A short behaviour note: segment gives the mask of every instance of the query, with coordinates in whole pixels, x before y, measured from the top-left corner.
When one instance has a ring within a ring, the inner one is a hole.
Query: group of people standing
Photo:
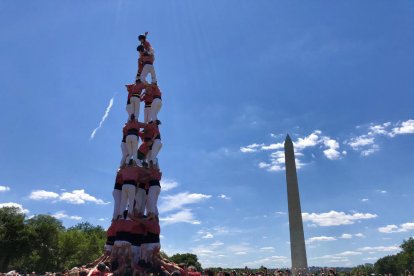
[[[160,182],[162,175],[157,157],[162,147],[161,136],[159,127],[162,122],[157,118],[162,105],[161,92],[158,85],[154,68],[154,50],[147,40],[147,33],[137,36],[140,43],[136,50],[139,52],[138,67],[135,83],[126,85],[126,89],[128,93],[126,109],[129,117],[122,130],[123,136],[121,145],[122,155],[120,166],[117,172],[113,191],[114,205],[112,222],[107,232],[107,241],[105,247],[105,253],[113,260],[120,258],[126,258],[125,254],[130,253],[133,265],[144,267],[151,264],[153,255],[160,250],[160,230],[157,203],[161,188]],[[141,101],[145,103],[144,112],[140,114]],[[151,82],[147,80],[150,74]]]

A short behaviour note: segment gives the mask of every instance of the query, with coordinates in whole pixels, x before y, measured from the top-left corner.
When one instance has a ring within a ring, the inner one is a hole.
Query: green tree
[[[376,274],[381,274],[390,273],[394,275],[398,274],[397,273],[397,257],[394,255],[389,255],[391,256],[386,256],[377,260],[377,261],[374,266],[374,271],[375,269]]]
[[[18,208],[14,207],[5,207],[0,209],[0,271],[6,271],[11,261],[13,261],[27,254],[27,248],[29,244],[29,239],[27,230],[24,223],[25,215]]]
[[[170,257],[170,260],[178,264],[183,263],[187,266],[192,266],[196,267],[198,271],[202,271],[202,268],[200,263],[199,263],[197,255],[189,253],[186,253],[182,254],[176,254]]]
[[[58,244],[59,235],[64,229],[61,222],[52,216],[46,215],[37,215],[27,221],[27,226],[30,238],[30,255],[25,260],[24,265],[27,270],[32,270],[43,273],[47,271],[55,271],[58,265],[59,255]]]
[[[351,270],[351,275],[357,275],[358,273],[364,275],[369,275],[373,273],[374,273],[374,265],[369,263],[363,265],[359,265]]]

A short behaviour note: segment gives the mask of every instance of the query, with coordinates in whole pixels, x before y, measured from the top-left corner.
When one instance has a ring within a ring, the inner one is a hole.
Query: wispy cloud
[[[62,201],[73,204],[84,204],[88,202],[94,203],[100,205],[109,204],[109,203],[95,197],[87,193],[86,193],[84,189],[74,190],[70,192],[64,192],[60,194],[54,192],[42,190],[36,190],[31,192],[28,198],[35,200],[48,200],[52,199],[55,200]]]
[[[161,183],[162,191],[168,191],[173,189],[177,187],[178,185],[179,187],[179,183],[177,181],[173,180],[165,179],[166,180],[162,179],[160,185]]]
[[[390,225],[388,225],[383,227],[379,227],[378,230],[379,232],[383,233],[387,233],[406,232],[412,230],[414,230],[414,222],[409,222],[401,224],[398,226],[394,224]]]
[[[173,195],[169,195],[161,197],[160,212],[167,212],[182,208],[187,205],[201,202],[202,201],[211,198],[211,195],[209,195],[198,193],[194,193],[185,192],[176,194]]]
[[[318,236],[316,237],[312,237],[306,240],[306,243],[323,242],[330,241],[334,241],[338,240],[334,237],[324,236]]]
[[[90,136],[90,140],[94,139],[95,136],[97,131],[100,129],[108,116],[111,109],[113,105],[114,101],[114,97],[113,96],[110,100],[108,105],[102,118],[101,119],[100,123],[99,123],[98,127],[95,128],[92,132]]]
[[[6,186],[0,186],[0,192],[5,192],[10,191],[10,187]]]
[[[217,196],[218,198],[226,200],[231,200],[231,197],[228,196],[224,194],[221,194]]]
[[[59,211],[55,213],[52,216],[56,218],[57,219],[61,219],[65,218],[66,219],[76,220],[80,220],[83,218],[79,216],[74,215],[76,216],[71,216],[67,215],[65,211]]]
[[[200,224],[201,223],[199,220],[195,219],[194,215],[190,209],[183,209],[176,213],[165,216],[160,218],[160,221],[165,225],[180,223]]]
[[[345,225],[354,224],[355,222],[360,220],[376,218],[377,216],[376,214],[364,213],[357,213],[347,214],[343,212],[338,212],[333,210],[326,213],[303,213],[302,216],[304,221],[309,221],[313,222],[316,226],[332,226]]]

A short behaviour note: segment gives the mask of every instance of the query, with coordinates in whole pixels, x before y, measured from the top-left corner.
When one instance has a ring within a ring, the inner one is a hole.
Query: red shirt
[[[148,93],[153,97],[151,98],[155,98],[159,97],[160,98],[162,94],[158,86],[159,85],[150,85],[152,86],[148,86],[150,87],[146,89],[146,93]]]
[[[126,85],[128,93],[128,98],[129,100],[132,96],[139,97],[140,97],[142,90],[146,88],[144,87],[147,86],[143,83],[139,82],[136,84],[130,84]]]
[[[147,232],[159,235],[160,233],[160,227],[159,222],[155,219],[151,220],[149,220],[145,221],[145,228]]]
[[[136,182],[139,177],[140,172],[139,171],[139,167],[126,167],[122,169],[121,170],[121,171],[123,182],[128,181],[132,181]]]
[[[150,170],[151,174],[151,178],[152,180],[156,180],[160,181],[162,176],[162,172],[159,169],[153,168],[151,169]]]
[[[159,135],[160,135],[159,129],[157,124],[155,123],[150,123],[152,124],[148,124],[144,127],[144,131],[143,134],[144,138],[147,138],[152,139]]]
[[[152,103],[153,97],[152,95],[146,92],[142,98],[141,97],[141,101],[144,101],[146,105],[150,105]]]
[[[131,233],[135,222],[131,220],[126,220],[121,219],[117,220],[119,223],[117,230],[117,232],[124,232]]]
[[[123,135],[127,136],[128,135],[128,131],[133,130],[137,130],[137,135],[140,128],[144,128],[147,124],[139,122],[135,120],[129,120],[125,125],[123,129]]]
[[[148,52],[152,53],[153,51],[153,49],[151,45],[148,41],[145,40],[142,44],[145,50]]]
[[[141,223],[137,222],[134,221],[134,223],[132,227],[131,228],[131,233],[134,234],[143,234],[141,235],[145,234],[145,228]]]
[[[115,184],[122,184],[123,182],[123,178],[121,173],[119,172],[121,171],[119,171],[116,176]]]

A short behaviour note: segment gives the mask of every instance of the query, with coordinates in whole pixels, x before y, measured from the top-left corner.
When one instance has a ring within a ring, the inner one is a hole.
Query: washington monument
[[[285,154],[286,176],[287,188],[288,204],[289,222],[292,269],[292,274],[296,275],[300,272],[305,275],[308,268],[305,244],[301,209],[299,192],[297,176],[293,143],[288,134],[284,144]]]

